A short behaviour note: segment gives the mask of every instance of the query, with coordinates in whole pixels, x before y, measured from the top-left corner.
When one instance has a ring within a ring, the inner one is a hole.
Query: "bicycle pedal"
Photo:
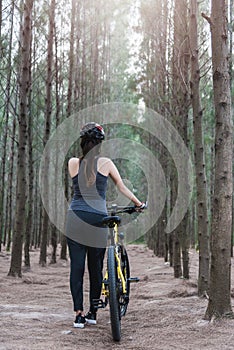
[[[134,282],[138,282],[141,280],[137,277],[130,277],[132,278],[128,278],[128,280],[130,283]]]
[[[95,309],[104,308],[107,306],[107,302],[102,300],[103,299],[92,299],[92,304]]]

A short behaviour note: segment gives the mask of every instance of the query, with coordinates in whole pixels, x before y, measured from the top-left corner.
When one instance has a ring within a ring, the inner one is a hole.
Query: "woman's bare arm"
[[[68,168],[70,176],[73,177],[76,175],[77,175],[79,168],[79,158],[71,158],[70,160],[69,158],[68,164]]]
[[[141,206],[142,204],[142,202],[138,200],[138,199],[125,185],[120,175],[118,170],[112,161],[110,159],[109,166],[109,174],[115,183],[119,191],[132,201],[136,206]]]

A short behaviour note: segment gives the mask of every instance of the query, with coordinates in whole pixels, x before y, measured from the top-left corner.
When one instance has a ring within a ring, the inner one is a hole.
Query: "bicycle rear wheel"
[[[118,281],[116,267],[115,250],[114,246],[110,246],[108,249],[107,264],[108,272],[108,276],[109,298],[110,316],[111,322],[112,336],[115,341],[119,341],[121,337],[121,320],[120,309],[119,300]]]

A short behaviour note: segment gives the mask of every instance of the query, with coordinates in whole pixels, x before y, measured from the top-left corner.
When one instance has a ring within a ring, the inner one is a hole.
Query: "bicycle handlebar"
[[[111,205],[113,206],[107,208],[108,211],[115,214],[122,213],[126,213],[131,214],[135,212],[137,212],[137,208],[139,207],[135,206],[120,206],[116,204]],[[147,203],[146,201],[144,209],[147,209]]]

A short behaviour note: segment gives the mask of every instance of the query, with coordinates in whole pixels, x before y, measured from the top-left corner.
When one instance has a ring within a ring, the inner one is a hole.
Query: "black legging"
[[[85,268],[85,263],[86,255],[87,253],[88,265],[89,276],[90,282],[90,291],[89,295],[90,309],[91,312],[96,312],[92,304],[92,300],[100,298],[103,276],[102,272],[103,266],[103,261],[105,253],[105,248],[98,248],[86,246],[75,241],[67,237],[67,241],[69,250],[71,264],[70,275],[70,287],[73,300],[74,307],[74,311],[83,310],[83,279]]]

